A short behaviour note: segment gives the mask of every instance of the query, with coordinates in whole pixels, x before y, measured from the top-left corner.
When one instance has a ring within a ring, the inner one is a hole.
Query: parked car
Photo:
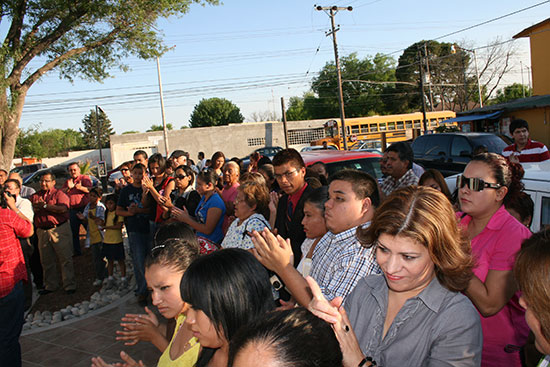
[[[550,161],[536,163],[522,163],[525,171],[524,177],[522,180],[525,186],[525,192],[529,194],[534,202],[534,212],[531,227],[531,231],[536,232],[550,225]],[[451,192],[456,189],[456,181],[458,174],[444,178]]]
[[[380,163],[381,155],[365,151],[353,151],[331,150],[320,150],[316,151],[304,152],[300,153],[304,160],[306,167],[320,161],[326,164],[329,176],[342,169],[357,169],[368,173],[375,178],[378,179],[382,177],[380,169]]]
[[[334,146],[330,145],[325,148],[323,146],[319,146],[317,145],[315,146],[308,146],[304,147],[299,151],[302,152],[312,151],[323,150],[339,150]]]
[[[47,168],[47,165],[42,163],[35,163],[33,164],[21,165],[10,170],[10,174],[15,172],[19,174],[23,179],[33,173],[40,169]]]
[[[355,151],[366,151],[379,154],[382,154],[382,146],[381,141],[377,140],[362,140],[351,146],[350,150]]]
[[[273,146],[269,147],[265,147],[256,149],[256,150],[252,153],[257,152],[261,155],[264,156],[271,158],[275,156],[278,152],[283,150],[283,148],[279,146]]]
[[[47,171],[51,171],[55,175],[56,179],[56,183],[55,188],[60,189],[63,185],[70,177],[70,176],[67,170],[67,165],[57,165],[47,168],[41,169],[35,172],[28,176],[23,180],[23,184],[27,186],[31,187],[38,191],[40,190],[40,185],[39,180],[42,174]],[[100,184],[100,182],[97,178],[92,175],[87,175],[91,178],[93,186],[96,186]]]
[[[412,144],[412,148],[414,152],[414,161],[426,169],[438,169],[444,176],[448,176],[463,172],[464,168],[471,159],[474,149],[480,146],[485,146],[489,152],[501,154],[502,150],[508,145],[501,137],[490,133],[444,133],[423,135],[414,140]]]

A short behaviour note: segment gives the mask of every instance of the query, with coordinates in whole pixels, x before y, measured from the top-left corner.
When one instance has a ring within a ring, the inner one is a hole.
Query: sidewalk
[[[136,360],[143,360],[146,366],[155,366],[161,353],[151,344],[143,341],[134,346],[126,346],[121,342],[115,340],[115,330],[121,330],[120,319],[125,313],[144,313],[143,308],[139,306],[132,292],[113,307],[106,307],[105,311],[99,310],[86,317],[64,322],[55,327],[51,327],[46,330],[37,332],[33,330],[24,332],[20,338],[22,353],[23,367],[82,367],[91,365],[91,357],[100,356],[109,363],[120,361],[119,353],[122,349]]]

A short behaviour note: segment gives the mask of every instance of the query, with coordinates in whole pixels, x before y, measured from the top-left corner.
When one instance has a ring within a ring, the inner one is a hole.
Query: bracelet
[[[371,362],[371,366],[377,366],[376,360],[375,362],[372,357],[364,357],[359,363],[357,367],[363,367],[367,362]]]
[[[359,363],[357,367],[362,367],[366,364],[367,360],[367,358],[363,358]]]

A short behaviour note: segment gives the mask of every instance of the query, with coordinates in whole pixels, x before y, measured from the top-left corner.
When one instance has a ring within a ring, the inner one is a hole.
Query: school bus
[[[345,120],[348,148],[352,148],[355,143],[362,141],[381,141],[384,134],[388,144],[395,142],[408,140],[412,138],[414,129],[418,129],[423,133],[423,116],[421,112],[414,113],[354,118],[350,118]],[[343,141],[341,133],[341,123],[340,119],[328,120],[324,125],[325,133],[325,137],[311,142],[310,145],[323,145],[324,141],[328,145],[336,146],[339,149],[343,149]],[[433,130],[439,126],[442,121],[456,117],[455,111],[435,111],[426,113],[428,130]],[[455,126],[456,122],[449,124]]]

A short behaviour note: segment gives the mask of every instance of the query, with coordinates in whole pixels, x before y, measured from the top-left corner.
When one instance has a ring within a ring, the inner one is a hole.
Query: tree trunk
[[[13,104],[8,103],[7,89],[3,89],[0,96],[0,140],[1,144],[0,151],[0,167],[9,171],[13,158],[17,139],[19,132],[19,128],[18,128],[21,117],[27,91],[20,90],[18,96],[13,100]]]

